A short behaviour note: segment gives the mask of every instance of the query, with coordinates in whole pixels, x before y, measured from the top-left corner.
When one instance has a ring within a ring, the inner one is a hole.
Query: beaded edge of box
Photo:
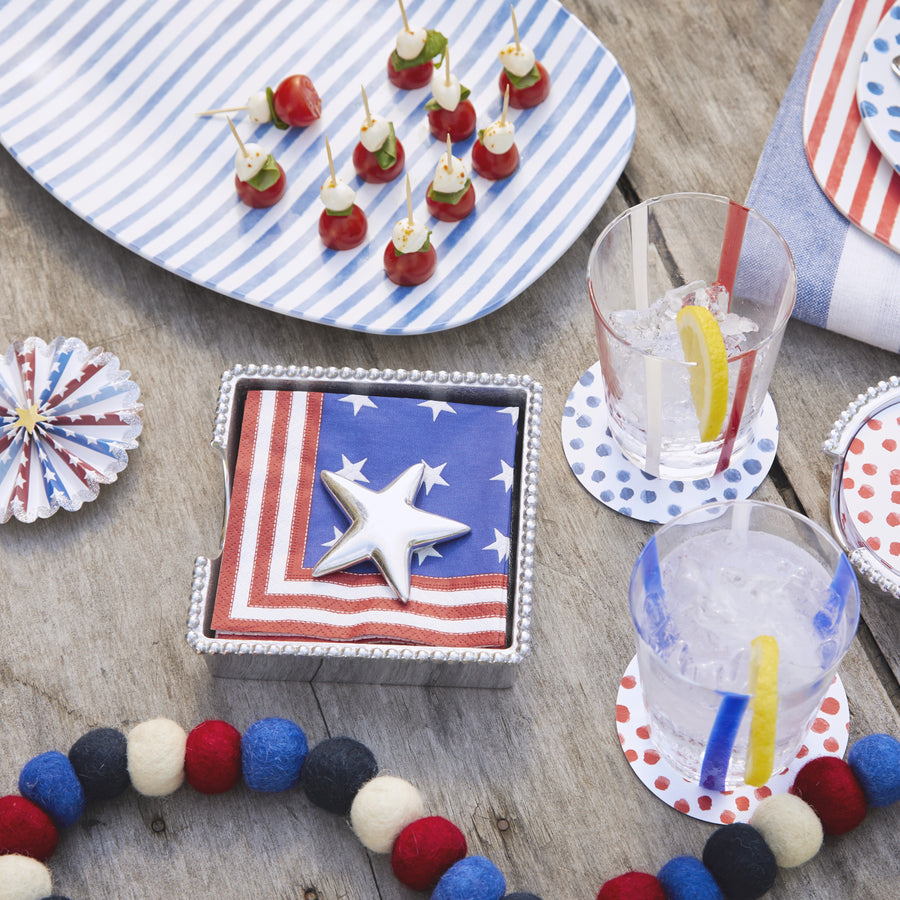
[[[868,388],[849,404],[834,424],[821,449],[834,461],[830,500],[830,514],[832,530],[857,572],[875,586],[896,599],[900,599],[900,579],[885,572],[882,565],[867,547],[851,547],[841,525],[840,495],[843,460],[851,441],[865,421],[883,407],[900,398],[900,377],[893,376]],[[889,397],[892,393],[897,396]]]
[[[477,391],[517,389],[525,392],[525,419],[522,435],[521,470],[518,521],[519,531],[516,579],[513,595],[513,626],[510,646],[499,649],[460,650],[435,647],[419,647],[266,640],[262,641],[232,640],[208,636],[203,629],[204,608],[209,599],[211,558],[200,556],[195,559],[192,576],[188,622],[187,643],[199,654],[284,656],[453,663],[518,664],[530,653],[533,591],[533,575],[543,387],[530,376],[447,371],[253,364],[239,365],[223,372],[216,410],[212,446],[221,452],[224,460],[228,444],[228,430],[237,381],[242,378],[265,378],[284,379],[286,383],[316,382],[318,388],[330,382],[453,387],[471,388]]]

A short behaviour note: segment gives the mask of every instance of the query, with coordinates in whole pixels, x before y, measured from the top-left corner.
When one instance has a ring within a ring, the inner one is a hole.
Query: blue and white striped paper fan
[[[398,91],[387,81],[386,62],[401,24],[395,0],[133,0],[0,0],[0,141],[43,186],[85,220],[126,247],[178,275],[248,303],[312,321],[372,333],[409,334],[433,332],[467,323],[503,306],[541,275],[577,238],[606,200],[629,156],[636,128],[631,86],[614,58],[591,32],[555,0],[521,0],[516,6],[520,35],[552,73],[550,98],[532,110],[512,111],[522,163],[512,178],[496,183],[475,176],[476,212],[459,224],[436,222],[427,212],[424,194],[444,147],[429,134],[424,106],[430,90]],[[310,75],[324,102],[321,120],[306,129],[253,128],[241,112],[234,117],[243,140],[255,140],[274,154],[288,174],[284,199],[268,210],[252,210],[240,203],[233,187],[234,140],[223,117],[197,119],[196,111],[246,103],[248,95],[297,72]],[[363,115],[359,86],[365,86],[372,111],[392,120],[406,153],[417,218],[429,222],[439,259],[436,276],[417,288],[397,288],[383,273],[382,255],[395,221],[405,216],[404,179],[382,186],[365,184],[354,174],[351,159]],[[481,128],[500,116],[498,50],[513,37],[507,0],[410,1],[406,6],[410,21],[449,36],[453,71],[471,91]],[[318,238],[319,188],[328,173],[323,134],[328,133],[339,175],[354,187],[369,221],[369,237],[358,249],[339,253],[326,249]],[[470,168],[472,138],[454,147]]]

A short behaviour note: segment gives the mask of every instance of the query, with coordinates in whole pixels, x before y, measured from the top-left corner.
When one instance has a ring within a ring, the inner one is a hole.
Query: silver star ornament
[[[351,520],[349,528],[315,565],[312,575],[319,577],[347,568],[368,559],[373,561],[399,599],[405,603],[410,600],[411,558],[416,548],[468,534],[471,529],[466,524],[419,509],[413,505],[425,475],[425,465],[420,463],[410,467],[380,491],[372,490],[330,471],[321,471],[321,478],[325,486]]]

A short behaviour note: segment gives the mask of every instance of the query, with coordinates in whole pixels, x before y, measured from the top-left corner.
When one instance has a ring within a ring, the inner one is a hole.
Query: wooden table
[[[584,274],[589,246],[611,218],[640,199],[676,190],[702,190],[743,199],[782,96],[818,10],[817,0],[703,2],[699,0],[566,0],[620,61],[633,86],[639,121],[633,155],[616,189],[588,229],[553,268],[512,303],[487,318],[450,332],[414,338],[373,337],[287,319],[215,294],[149,264],[92,229],[44,191],[6,154],[0,154],[0,335],[3,345],[26,336],[72,335],[114,351],[142,389],[145,430],[125,473],[92,504],[27,526],[11,520],[0,534],[2,650],[0,701],[0,793],[15,793],[20,766],[38,752],[67,749],[84,731],[104,724],[128,729],[144,719],[166,715],[189,729],[204,718],[224,718],[242,729],[261,716],[284,716],[302,724],[312,744],[330,735],[350,734],[373,748],[383,770],[418,784],[432,810],[456,821],[467,834],[470,850],[498,863],[511,890],[529,890],[545,898],[593,898],[603,881],[632,868],[654,873],[675,854],[699,854],[712,828],[665,807],[637,782],[620,750],[612,713],[620,676],[634,650],[625,596],[632,563],[653,528],[615,514],[590,497],[573,478],[562,454],[560,424],[566,393],[596,355]],[[510,691],[214,680],[184,640],[192,559],[216,552],[222,503],[219,463],[208,446],[220,372],[234,363],[252,361],[528,373],[545,385],[544,432],[538,525],[533,652]],[[358,900],[414,897],[393,878],[387,857],[367,854],[344,821],[312,808],[300,791],[265,797],[242,789],[211,799],[186,788],[163,800],[128,793],[105,805],[91,805],[81,823],[64,834],[52,863],[56,889],[75,900],[193,896]],[[859,391],[896,372],[896,356],[792,321],[771,387],[782,425],[777,466],[756,496],[797,508],[826,525],[830,464],[819,448],[838,414]],[[780,871],[772,898],[897,898],[899,806],[873,811],[855,833],[826,840],[822,853],[801,869]],[[900,735],[900,607],[864,585],[864,622],[841,671],[851,705],[851,739],[880,730]]]

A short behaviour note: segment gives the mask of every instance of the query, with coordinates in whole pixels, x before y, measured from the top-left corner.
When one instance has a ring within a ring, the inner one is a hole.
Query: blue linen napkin
[[[850,223],[832,204],[820,188],[808,164],[803,142],[802,125],[806,92],[816,53],[839,0],[825,0],[811,31],[763,151],[746,202],[769,219],[782,234],[794,255],[798,280],[798,295],[793,317],[891,351],[900,352],[900,255]]]

